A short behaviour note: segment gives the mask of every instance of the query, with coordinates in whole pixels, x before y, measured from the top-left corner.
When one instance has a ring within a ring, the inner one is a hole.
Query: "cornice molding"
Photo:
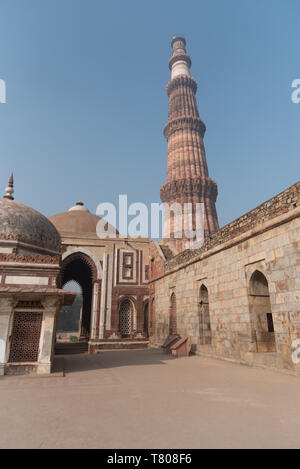
[[[186,75],[180,75],[169,81],[166,87],[166,90],[169,97],[172,92],[181,86],[191,88],[194,94],[196,94],[197,90],[197,83],[195,79]]]
[[[55,264],[59,265],[60,263],[60,256],[38,255],[30,255],[32,254],[27,255],[12,253],[7,254],[3,253],[0,253],[0,262],[14,262],[19,263],[42,264]]]
[[[166,203],[174,202],[179,198],[184,197],[184,198],[197,196],[201,199],[209,198],[215,203],[217,196],[218,192],[217,185],[215,181],[209,178],[196,177],[196,178],[185,179],[175,180],[171,182],[165,184],[161,187],[160,194],[161,200]]]
[[[197,118],[193,117],[180,117],[182,118],[173,119],[167,123],[164,129],[164,137],[168,140],[171,135],[175,132],[180,130],[181,131],[186,129],[193,130],[199,132],[203,139],[206,129],[206,127],[203,121],[198,117]]]
[[[185,53],[175,53],[169,60],[169,68],[171,71],[173,64],[179,61],[185,61],[190,69],[192,62],[190,56]]]
[[[52,250],[57,253],[57,248],[58,248],[57,244],[50,245],[48,240],[46,243],[42,242],[37,238],[27,238],[21,235],[8,234],[4,233],[0,233],[0,240],[9,241],[14,241],[18,243],[24,243],[29,245],[33,247],[40,247],[44,249],[51,250]]]

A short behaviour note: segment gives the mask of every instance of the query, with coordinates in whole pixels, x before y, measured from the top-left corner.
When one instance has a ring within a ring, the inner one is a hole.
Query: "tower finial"
[[[12,195],[14,192],[14,184],[13,173],[11,173],[11,175],[9,179],[7,188],[5,189],[6,193],[4,197],[5,199],[14,200],[14,197]]]
[[[169,61],[169,67],[171,71],[171,79],[172,79],[179,75],[185,75],[190,76],[191,59],[186,52],[186,39],[182,36],[177,35],[173,37],[171,44],[172,48],[172,55]]]

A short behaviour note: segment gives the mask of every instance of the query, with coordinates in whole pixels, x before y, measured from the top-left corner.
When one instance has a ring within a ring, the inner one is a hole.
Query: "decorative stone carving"
[[[117,340],[119,339],[119,337],[114,331],[108,338],[108,339]]]
[[[63,301],[59,298],[50,296],[45,296],[41,301],[42,304],[45,310],[56,310],[60,308],[61,306],[61,301]]]
[[[32,254],[27,255],[12,253],[7,254],[3,253],[0,253],[0,262],[14,262],[23,263],[46,264],[59,264],[60,262],[60,256],[39,255],[30,255]]]

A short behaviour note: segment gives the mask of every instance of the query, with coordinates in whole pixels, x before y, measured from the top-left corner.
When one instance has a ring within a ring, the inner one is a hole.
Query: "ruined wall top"
[[[172,270],[178,266],[194,259],[202,253],[233,239],[265,222],[266,222],[299,207],[300,197],[300,181],[295,184],[284,191],[265,202],[239,218],[226,225],[211,235],[206,237],[204,244],[201,249],[189,249],[182,252],[165,263],[165,272]]]

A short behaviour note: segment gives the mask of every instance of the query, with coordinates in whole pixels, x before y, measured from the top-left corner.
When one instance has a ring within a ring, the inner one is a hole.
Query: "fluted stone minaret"
[[[182,206],[189,201],[192,205],[191,219],[192,229],[196,228],[195,208],[197,203],[204,203],[204,235],[209,235],[218,229],[218,221],[215,203],[217,196],[217,185],[209,176],[203,139],[206,128],[199,116],[195,95],[197,90],[197,84],[190,74],[191,59],[186,52],[186,42],[183,37],[175,36],[172,41],[173,52],[169,62],[169,67],[171,71],[171,79],[167,86],[167,93],[169,97],[169,107],[168,122],[163,131],[168,144],[167,182],[161,188],[161,201],[169,204],[178,203]],[[189,246],[183,234],[183,239],[174,239],[174,243],[178,250],[182,250]],[[170,238],[174,238],[175,224],[174,218],[171,214],[170,227]],[[168,221],[165,216],[164,227]],[[165,230],[164,237],[168,237]]]

